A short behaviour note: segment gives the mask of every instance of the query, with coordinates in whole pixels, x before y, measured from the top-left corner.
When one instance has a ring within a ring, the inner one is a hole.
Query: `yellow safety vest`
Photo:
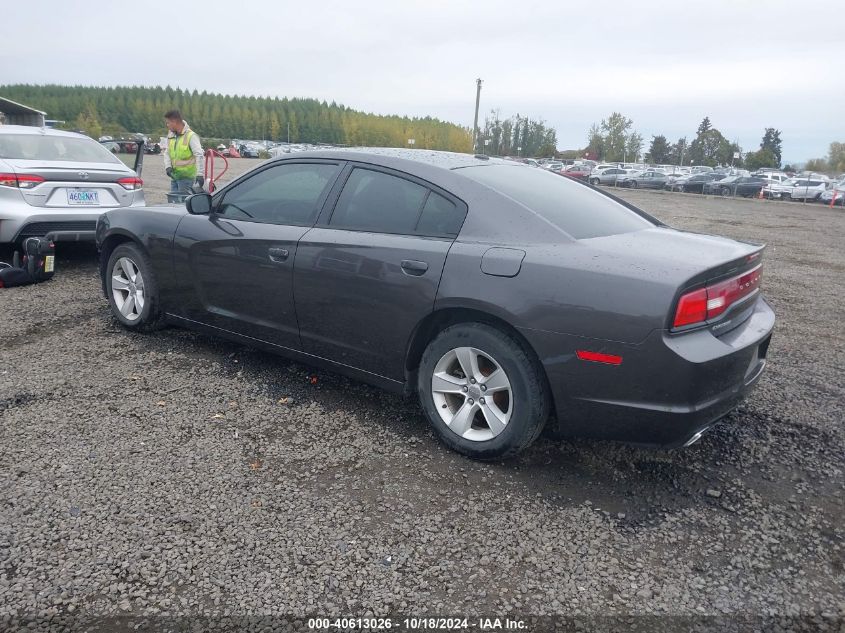
[[[190,141],[193,135],[193,131],[189,130],[184,135],[171,137],[168,142],[168,150],[172,168],[172,179],[194,179],[197,175],[196,160],[190,147]]]

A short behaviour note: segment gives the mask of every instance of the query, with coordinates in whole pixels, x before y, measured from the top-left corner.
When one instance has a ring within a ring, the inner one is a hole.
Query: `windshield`
[[[0,134],[0,158],[33,160],[60,161],[83,163],[91,162],[106,163],[120,163],[121,161],[102,145],[88,138],[34,134]]]
[[[630,232],[651,228],[654,224],[611,198],[575,180],[564,178],[545,172],[517,166],[499,165],[460,168],[457,172],[493,189],[532,210],[576,239],[583,239]]]

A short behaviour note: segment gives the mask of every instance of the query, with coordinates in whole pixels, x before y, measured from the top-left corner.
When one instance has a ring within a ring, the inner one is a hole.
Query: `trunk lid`
[[[111,208],[131,205],[136,197],[134,191],[126,189],[118,183],[118,179],[135,176],[135,172],[122,163],[102,162],[85,163],[36,159],[4,159],[17,175],[24,174],[42,177],[45,181],[30,189],[22,189],[21,193],[25,201],[32,206],[50,208]]]
[[[628,268],[628,275],[645,279],[660,279],[677,290],[671,305],[667,307],[667,329],[671,329],[679,299],[685,293],[739,276],[760,266],[765,246],[718,236],[686,232],[666,227],[657,227],[652,229],[579,241],[594,250],[600,251],[603,258],[616,258]],[[743,311],[750,304],[753,294],[743,298],[717,318],[706,323],[717,335],[723,335],[744,321]]]
[[[579,240],[580,244],[587,245],[592,250],[600,251],[604,257],[626,261],[633,260],[642,267],[647,275],[658,275],[664,278],[670,278],[680,286],[687,282],[699,281],[702,276],[706,279],[709,274],[723,274],[740,265],[743,258],[762,250],[765,246],[718,236],[688,232],[666,227],[656,227],[640,231]]]

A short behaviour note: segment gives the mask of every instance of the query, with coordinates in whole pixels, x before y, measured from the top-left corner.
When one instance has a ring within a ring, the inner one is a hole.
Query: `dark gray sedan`
[[[182,207],[167,206],[108,211],[97,225],[103,288],[116,318],[127,328],[144,331],[167,323],[196,329],[341,372],[394,391],[417,393],[426,417],[446,445],[475,458],[497,458],[527,448],[551,418],[560,432],[663,445],[689,444],[733,407],[762,374],[775,315],[759,292],[763,246],[672,229],[636,208],[586,184],[523,165],[480,157],[417,150],[303,152],[265,162],[212,195],[196,194]]]
[[[623,186],[631,188],[644,188],[663,189],[669,180],[665,173],[648,169],[647,171],[638,171],[620,178],[617,182],[618,186]]]

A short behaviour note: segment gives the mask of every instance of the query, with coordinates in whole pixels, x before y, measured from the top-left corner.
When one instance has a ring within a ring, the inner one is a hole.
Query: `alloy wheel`
[[[112,270],[111,285],[113,299],[117,309],[123,317],[130,321],[134,321],[141,317],[145,302],[144,281],[140,270],[136,263],[127,257],[121,257],[115,263]]]
[[[511,418],[513,407],[513,389],[504,368],[490,355],[474,347],[459,347],[451,350],[442,356],[436,365],[432,377],[432,396],[439,415],[448,428],[464,439],[481,442],[493,439],[505,430]]]

